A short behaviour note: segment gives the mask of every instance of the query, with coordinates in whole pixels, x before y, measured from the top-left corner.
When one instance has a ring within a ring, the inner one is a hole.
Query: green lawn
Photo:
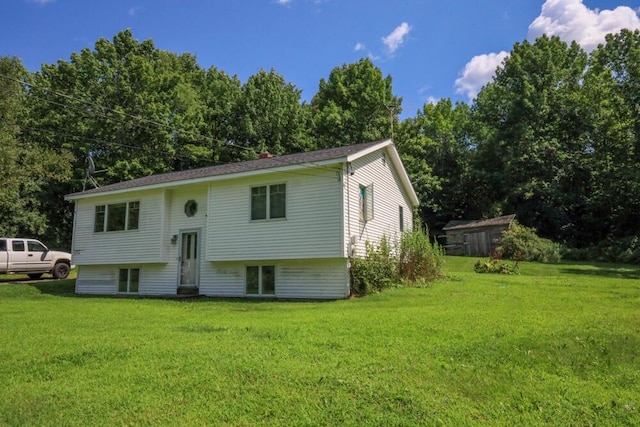
[[[203,300],[180,301],[73,296],[73,280],[0,285],[0,425],[401,425],[640,425],[640,267],[580,264],[522,264],[519,276],[480,275],[473,272],[474,258],[446,258],[447,279],[421,289],[396,289],[361,299],[326,302],[262,302]]]

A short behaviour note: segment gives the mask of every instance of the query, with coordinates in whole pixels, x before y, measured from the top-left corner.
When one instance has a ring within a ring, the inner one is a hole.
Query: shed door
[[[198,266],[198,252],[199,248],[198,243],[198,232],[188,232],[181,234],[180,278],[180,286],[197,286]]]
[[[467,248],[469,256],[488,256],[490,252],[490,241],[487,232],[481,231],[468,234],[468,244]]]

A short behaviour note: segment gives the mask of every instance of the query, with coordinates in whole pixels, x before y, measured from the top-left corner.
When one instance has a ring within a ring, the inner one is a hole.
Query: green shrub
[[[542,262],[559,262],[561,258],[560,251],[560,245],[549,240],[538,236],[533,228],[523,226],[516,221],[511,224],[510,228],[502,233],[502,240],[500,249],[505,259]]]
[[[631,264],[640,264],[640,236],[630,236],[625,238],[615,239],[607,239],[595,245],[586,248],[574,249],[567,249],[563,251],[563,258],[571,260],[586,261],[617,262]]]
[[[387,238],[384,235],[377,247],[369,242],[365,242],[366,252],[364,258],[353,258],[351,261],[351,293],[354,295],[364,295],[379,291],[390,286],[397,281],[397,263]]]
[[[502,262],[498,259],[490,259],[486,261],[478,260],[474,266],[474,271],[477,273],[487,273],[506,274],[510,275],[519,274],[519,268],[517,262],[513,264]]]
[[[369,242],[365,242],[366,250],[364,258],[352,258],[350,271],[351,277],[351,294],[357,296],[362,296],[395,286],[400,282],[404,284],[417,284],[432,281],[440,275],[443,263],[442,259],[443,251],[436,243],[432,244],[427,234],[421,231],[404,232],[394,251],[386,237],[382,238],[377,246]]]

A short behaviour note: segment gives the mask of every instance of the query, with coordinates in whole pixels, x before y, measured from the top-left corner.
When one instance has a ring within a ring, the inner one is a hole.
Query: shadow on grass
[[[75,291],[75,279],[68,279],[64,280],[49,280],[31,281],[27,283],[22,283],[26,286],[30,286],[36,288],[42,294],[54,295],[61,296],[76,296]]]
[[[317,303],[335,301],[330,299],[324,300],[300,299],[289,299],[268,297],[245,298],[247,297],[218,297],[202,295],[177,295],[173,294],[159,295],[147,295],[125,294],[106,295],[98,294],[75,294],[75,279],[68,279],[66,280],[44,280],[24,282],[14,282],[13,285],[20,285],[37,289],[40,294],[44,294],[56,296],[76,298],[107,299],[136,299],[163,300],[179,302],[204,302],[221,301],[234,303],[238,303],[238,310],[243,311],[259,308],[261,305],[265,309],[273,302],[312,302]]]
[[[628,279],[640,279],[640,266],[632,266],[627,265],[623,266],[606,266],[581,269],[583,268],[560,268],[560,272],[565,274],[582,275],[599,276],[611,278]]]

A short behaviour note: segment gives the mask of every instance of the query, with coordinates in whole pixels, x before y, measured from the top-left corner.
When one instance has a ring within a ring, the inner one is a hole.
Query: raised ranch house
[[[264,156],[256,160],[144,177],[68,195],[66,199],[75,202],[75,212],[72,249],[74,262],[79,268],[75,292],[83,294],[120,294],[165,295],[185,293],[224,297],[262,297],[320,299],[344,298],[349,296],[349,257],[364,253],[365,241],[376,242],[384,235],[393,239],[413,225],[413,208],[418,205],[418,200],[392,140],[374,142],[282,156]]]

